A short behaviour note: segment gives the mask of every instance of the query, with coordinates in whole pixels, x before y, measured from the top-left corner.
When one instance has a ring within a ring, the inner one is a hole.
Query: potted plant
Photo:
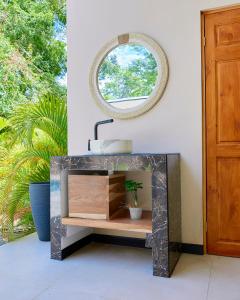
[[[16,108],[12,116],[8,121],[9,131],[4,133],[10,140],[12,145],[13,141],[17,144],[4,151],[4,160],[1,152],[1,162],[5,161],[3,170],[6,170],[6,174],[0,178],[1,193],[0,194],[0,211],[4,218],[0,218],[0,229],[4,227],[6,234],[6,239],[8,239],[13,235],[13,231],[15,227],[14,220],[15,215],[21,212],[20,219],[32,224],[32,217],[30,221],[24,217],[27,215],[22,213],[23,209],[29,208],[29,199],[31,204],[33,219],[40,240],[47,242],[50,238],[50,156],[65,156],[67,152],[67,108],[65,99],[60,98],[54,95],[47,95],[36,102],[20,105]],[[29,214],[29,209],[25,211]]]
[[[50,182],[32,182],[34,183],[30,183],[29,189],[30,195],[30,200],[32,211],[33,218],[37,233],[40,241],[50,241]]]
[[[137,182],[133,180],[126,180],[125,183],[125,187],[128,192],[130,192],[131,196],[130,200],[127,205],[129,209],[131,218],[132,220],[136,220],[141,219],[142,215],[142,209],[140,206],[140,202],[138,198],[138,189],[142,189],[143,187],[143,183],[141,182]]]

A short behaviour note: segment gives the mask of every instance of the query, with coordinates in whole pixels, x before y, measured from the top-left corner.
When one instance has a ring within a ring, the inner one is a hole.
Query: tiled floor
[[[32,299],[39,300],[71,300],[159,300],[234,300],[240,300],[240,259],[211,256],[182,255],[174,273],[170,279],[161,278],[152,276],[151,259],[151,251],[144,249],[140,249],[98,244],[92,244],[80,250],[65,260],[60,262],[49,259],[49,243],[39,242],[34,234],[27,237],[0,247],[0,300],[28,300]]]

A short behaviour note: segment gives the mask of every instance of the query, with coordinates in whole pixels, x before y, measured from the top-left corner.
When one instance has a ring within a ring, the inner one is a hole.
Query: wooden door
[[[211,13],[206,13],[204,18],[205,40],[205,94],[206,124],[205,128],[206,132],[206,178],[207,182],[206,186],[207,196],[207,250],[209,254],[213,254],[235,256],[240,256],[240,8],[236,8],[228,10]]]

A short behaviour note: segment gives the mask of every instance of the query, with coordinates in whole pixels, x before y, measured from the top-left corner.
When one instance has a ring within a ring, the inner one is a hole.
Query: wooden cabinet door
[[[227,11],[205,14],[205,54],[206,122],[206,155],[207,177],[207,249],[208,253],[213,254],[235,256],[240,256],[240,8],[235,8]]]

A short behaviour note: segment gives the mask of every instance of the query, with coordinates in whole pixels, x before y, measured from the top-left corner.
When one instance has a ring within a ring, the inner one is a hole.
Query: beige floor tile
[[[210,280],[208,296],[208,300],[240,300],[240,259],[238,258],[225,257],[215,256],[211,256],[212,264],[211,276]]]
[[[0,247],[0,300],[59,300],[63,299],[98,300],[205,300],[240,300],[240,259],[210,256],[202,256],[183,254],[178,263],[173,275],[170,279],[152,276],[151,250],[100,244],[91,244],[78,251],[63,261],[56,261],[49,258],[50,247],[49,243],[39,242],[35,234]]]

